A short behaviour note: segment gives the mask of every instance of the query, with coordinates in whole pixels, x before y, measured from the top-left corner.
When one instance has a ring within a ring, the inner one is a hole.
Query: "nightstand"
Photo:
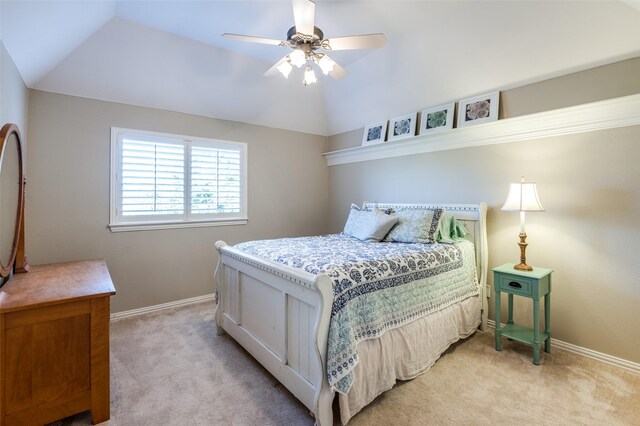
[[[553,270],[544,268],[534,267],[532,271],[522,271],[514,269],[514,263],[508,263],[493,269],[494,275],[495,303],[495,347],[497,351],[501,351],[501,335],[532,346],[533,350],[533,363],[539,366],[540,346],[544,340],[545,352],[550,353],[550,340],[551,336],[550,325],[550,309],[551,275]],[[531,298],[533,302],[533,329],[514,324],[513,317],[513,295]],[[500,308],[501,304],[500,297],[501,292],[508,293],[508,320],[506,325],[501,328],[500,319]],[[544,295],[545,326],[544,331],[540,331],[539,321],[540,299]]]

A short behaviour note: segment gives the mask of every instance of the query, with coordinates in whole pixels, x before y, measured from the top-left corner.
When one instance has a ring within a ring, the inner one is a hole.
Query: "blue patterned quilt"
[[[452,244],[436,244],[373,242],[364,242],[342,234],[315,237],[287,238],[247,242],[235,245],[237,249],[272,261],[316,275],[323,273],[328,275],[333,283],[334,299],[332,307],[328,338],[327,377],[332,388],[345,395],[351,387],[353,380],[353,370],[358,362],[357,344],[364,340],[378,337],[388,330],[398,327],[478,293],[480,289],[476,275],[474,248],[472,243],[465,240]]]

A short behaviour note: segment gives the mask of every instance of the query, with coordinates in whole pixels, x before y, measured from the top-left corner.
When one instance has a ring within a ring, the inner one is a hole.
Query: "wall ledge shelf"
[[[350,148],[324,153],[328,166],[375,160],[396,157],[440,151],[528,140],[630,126],[640,125],[640,93],[632,95],[505,119],[478,125],[453,129],[449,131],[431,135],[416,136],[404,140]]]

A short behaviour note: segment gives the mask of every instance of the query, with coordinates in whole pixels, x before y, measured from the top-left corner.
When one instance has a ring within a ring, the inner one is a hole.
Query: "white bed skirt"
[[[392,388],[397,380],[410,380],[427,371],[451,344],[472,334],[478,327],[481,321],[480,313],[482,302],[481,295],[476,295],[399,328],[387,331],[380,338],[367,340],[358,344],[359,362],[354,371],[354,381],[352,387],[347,395],[339,394],[341,422],[345,424],[357,413],[384,392]]]

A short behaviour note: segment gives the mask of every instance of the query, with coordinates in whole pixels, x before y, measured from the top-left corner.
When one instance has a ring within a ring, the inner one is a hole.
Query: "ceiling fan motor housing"
[[[323,32],[319,28],[314,26],[314,35],[308,35],[297,32],[295,25],[288,30],[287,35],[287,41],[291,48],[305,50],[316,50],[321,47],[324,36]]]

